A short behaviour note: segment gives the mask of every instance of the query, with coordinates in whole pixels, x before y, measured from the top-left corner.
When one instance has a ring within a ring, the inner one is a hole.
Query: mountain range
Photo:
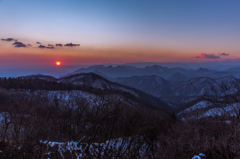
[[[148,93],[153,95],[161,99],[166,102],[174,105],[177,107],[179,107],[186,104],[187,103],[202,97],[204,96],[211,95],[215,95],[216,92],[213,92],[216,90],[218,94],[221,94],[222,89],[223,86],[227,86],[229,90],[229,91],[236,92],[236,87],[240,84],[240,80],[232,76],[230,76],[214,79],[207,77],[201,77],[193,78],[187,81],[183,81],[179,82],[175,81],[169,81],[164,79],[164,78],[153,75],[151,76],[143,76],[123,77],[115,78],[114,80],[119,83],[130,86]]]
[[[170,68],[159,65],[147,66],[143,68],[139,68],[132,66],[123,65],[113,66],[96,65],[86,68],[82,68],[75,71],[67,75],[77,74],[80,73],[95,72],[95,73],[105,77],[106,78],[128,77],[137,76],[148,76],[155,75],[159,77],[173,81],[186,81],[192,78],[201,77],[219,78],[221,77],[232,76],[238,78],[240,77],[240,67],[236,67],[227,69],[223,71],[213,70],[211,70],[207,68],[200,68],[195,70],[193,69],[187,69],[179,67]]]
[[[157,107],[177,111],[190,107],[199,102],[204,100],[204,96],[220,95],[221,96],[223,92],[223,87],[233,94],[240,90],[237,88],[240,82],[238,78],[240,75],[240,67],[230,68],[224,71],[212,70],[205,68],[200,68],[196,70],[177,67],[173,68],[162,67],[158,65],[148,66],[144,68],[139,68],[131,66],[115,66],[117,67],[110,66],[96,65],[86,68],[82,68],[60,78],[55,78],[50,76],[38,75],[23,76],[19,78],[41,79],[49,81],[54,81],[60,83],[72,84],[90,87],[95,89],[106,90],[121,96],[127,96],[128,93],[128,98],[134,98],[141,102],[151,103],[151,107]]]
[[[131,100],[132,101],[139,104],[140,105],[148,106],[148,108],[155,109],[163,108],[164,109],[173,110],[173,108],[166,103],[164,102],[160,99],[154,96],[144,92],[135,88],[124,85],[114,82],[110,81],[103,77],[94,73],[79,73],[81,74],[76,74],[60,78],[55,78],[50,76],[40,75],[21,76],[19,79],[39,79],[43,80],[56,82],[58,83],[69,84],[79,86],[83,86],[84,89],[80,89],[83,91],[87,91],[89,93],[108,94],[114,94],[120,97],[120,96],[123,97],[129,101]],[[94,89],[97,91],[92,91]]]

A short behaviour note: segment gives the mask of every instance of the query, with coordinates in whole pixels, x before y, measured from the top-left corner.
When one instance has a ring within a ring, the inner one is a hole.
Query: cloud
[[[43,45],[39,45],[38,48],[45,48],[47,47]]]
[[[8,38],[6,39],[0,39],[3,41],[8,41],[8,42],[12,41],[16,41],[17,40],[12,38]]]
[[[54,47],[52,46],[50,47],[45,47],[48,49],[54,49]]]
[[[225,53],[220,53],[220,55],[229,56],[229,54]]]
[[[56,44],[55,46],[62,46],[62,44],[58,43],[60,44]]]
[[[42,49],[43,48],[50,49],[54,49],[54,47],[52,46],[48,47],[50,46],[47,47],[43,45],[40,45],[37,47]]]
[[[68,43],[63,46],[66,46],[71,47],[76,46],[80,46],[80,44],[76,44]]]
[[[15,42],[11,45],[16,45],[13,47],[26,47],[26,45],[21,42],[16,42],[18,41]]]
[[[3,41],[7,41],[9,42],[12,41],[16,41],[11,45],[14,45],[14,47],[32,47],[32,45],[30,44],[23,44],[22,42],[18,42],[18,40],[13,38],[8,38],[4,39],[0,39]],[[36,44],[40,45],[37,47],[40,48],[53,49],[55,48],[54,45],[53,45],[51,44],[46,45],[48,46],[43,45],[39,42],[37,40]],[[63,46],[72,47],[80,46],[80,44],[79,44],[68,43]],[[60,43],[56,43],[58,44],[55,44],[56,47],[61,47],[64,45]]]
[[[195,56],[195,58],[201,58],[214,59],[220,58],[221,57],[214,55],[216,54],[208,54],[201,52],[201,54],[200,52],[198,56]]]

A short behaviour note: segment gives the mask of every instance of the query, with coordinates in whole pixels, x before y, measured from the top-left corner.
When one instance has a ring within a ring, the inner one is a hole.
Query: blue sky
[[[240,22],[238,18],[240,14],[240,1],[212,0],[180,0],[155,1],[153,0],[123,0],[119,1],[107,0],[83,1],[77,0],[73,1],[59,0],[43,0],[39,1],[27,0],[3,0],[0,4],[1,25],[0,29],[4,31],[3,35],[31,39],[39,39],[49,41],[61,40],[59,41],[78,40],[87,45],[139,45],[156,46],[167,45],[165,46],[173,45],[173,42],[178,42],[180,47],[185,46],[187,42],[198,47],[197,41],[201,43],[210,42],[214,45],[217,43],[231,45],[235,44],[239,42],[239,32]]]

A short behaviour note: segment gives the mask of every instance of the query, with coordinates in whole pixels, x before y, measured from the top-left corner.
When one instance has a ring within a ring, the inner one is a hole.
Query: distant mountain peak
[[[159,65],[154,65],[150,66],[146,66],[145,68],[165,68],[163,66]]]
[[[212,71],[210,70],[209,69],[200,67],[197,71]]]
[[[33,75],[21,76],[17,78],[25,79],[23,78],[28,79],[42,79],[50,81],[55,81],[58,79],[54,77],[49,75],[35,74],[37,75]]]
[[[228,72],[240,72],[240,67],[232,67],[234,68],[230,68],[224,71]]]
[[[187,79],[199,77],[206,77],[217,78],[231,75],[238,78],[240,77],[240,67],[231,68],[225,71],[211,70],[210,69],[201,67],[196,70],[179,67],[170,68],[155,64],[156,65],[147,66],[143,68],[133,67],[135,66],[123,65],[111,65],[107,66],[101,65],[97,65],[91,66],[87,68],[82,68],[75,71],[65,76],[67,76],[73,74],[91,72],[96,72],[101,75],[105,75],[108,79],[113,78],[124,77],[141,76],[145,76],[145,75],[149,76],[154,75],[173,81],[182,81],[180,80],[186,81]],[[183,77],[186,76],[187,78]]]

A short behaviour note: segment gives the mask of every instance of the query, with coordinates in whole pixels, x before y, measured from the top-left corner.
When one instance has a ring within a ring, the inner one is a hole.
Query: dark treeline
[[[147,147],[145,156],[146,155],[154,156],[155,146],[157,138],[159,133],[167,134],[168,129],[175,121],[175,117],[172,118],[161,111],[143,109],[130,106],[118,100],[113,96],[102,96],[94,100],[92,104],[91,104],[84,98],[76,96],[70,99],[75,99],[66,103],[62,103],[56,99],[51,103],[37,95],[32,95],[22,92],[6,93],[8,92],[1,92],[0,96],[5,98],[0,98],[1,109],[0,109],[2,121],[1,122],[1,137],[1,146],[2,154],[7,158],[16,158],[14,157],[24,158],[51,157],[60,157],[56,149],[47,147],[46,144],[39,142],[42,141],[57,141],[62,142],[73,141],[77,141],[81,140],[82,143],[87,144],[106,142],[108,140],[119,138],[122,138],[124,142],[123,146],[127,145],[133,147],[128,153],[123,151],[115,151],[110,149],[100,150],[105,152],[105,157],[119,157],[127,155],[135,157],[139,156],[139,152],[135,150],[140,150],[143,145]],[[86,154],[90,157],[97,157],[90,154],[89,155],[86,149]],[[129,143],[126,137],[131,137],[131,143]],[[52,152],[51,155],[47,155],[48,151]]]
[[[7,89],[7,90],[12,89],[16,89],[33,90],[80,90],[85,88],[86,90],[87,86],[79,86],[71,84],[67,84],[59,82],[53,81],[49,81],[41,79],[35,79],[27,78],[29,79],[17,78],[7,78],[3,77],[5,78],[0,78],[0,87]]]

